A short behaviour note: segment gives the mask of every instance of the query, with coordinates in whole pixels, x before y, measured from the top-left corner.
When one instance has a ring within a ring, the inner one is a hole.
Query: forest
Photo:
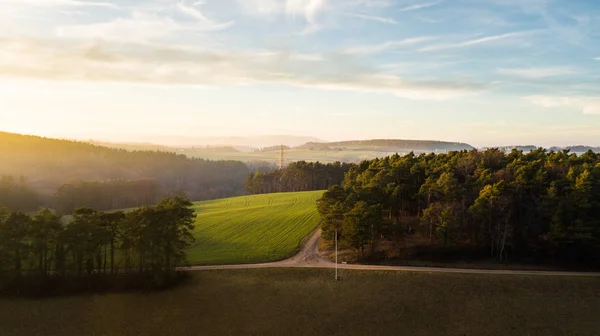
[[[32,189],[31,188],[24,177],[17,178],[5,175],[6,176],[0,176],[0,207],[5,207],[11,209],[22,211],[35,211],[42,203],[41,196]]]
[[[116,180],[104,181],[74,181],[64,185],[59,188],[56,194],[54,202],[56,211],[60,214],[68,214],[78,208],[85,207],[89,207],[101,211],[105,210],[131,208],[136,207],[155,204],[160,198],[162,194],[160,185],[155,179],[140,179],[131,181]]]
[[[451,152],[446,154],[399,155],[362,162],[347,173],[342,183],[331,187],[318,202],[318,209],[322,217],[322,234],[325,240],[332,240],[336,229],[343,245],[355,251],[357,259],[408,258],[449,258],[453,256],[491,258],[501,262],[527,262],[600,267],[600,154],[589,151],[581,155],[572,154],[567,150],[557,152],[540,149],[526,153],[516,150],[508,152],[496,149]]]
[[[37,194],[37,206],[57,207],[54,203],[56,191],[62,190],[63,198],[74,188],[78,188],[86,198],[94,198],[93,203],[76,205],[94,206],[101,203],[108,204],[117,202],[106,197],[104,192],[112,187],[123,191],[124,183],[144,189],[140,195],[129,195],[130,201],[118,200],[119,206],[135,206],[141,204],[143,198],[148,198],[149,188],[155,191],[154,198],[174,193],[186,195],[193,200],[201,200],[243,195],[243,183],[249,172],[248,166],[238,161],[212,161],[187,157],[181,154],[155,151],[130,151],[97,146],[87,143],[0,132],[0,176],[4,176],[23,186]],[[0,188],[0,205],[11,205],[2,203],[2,200],[13,196],[3,196],[3,192],[13,194],[14,190]],[[102,205],[105,209],[110,205]]]
[[[105,213],[89,208],[77,208],[68,224],[51,210],[43,209],[32,216],[0,207],[0,294],[13,295],[45,295],[60,294],[64,291],[69,292],[120,289],[136,289],[166,285],[178,280],[179,275],[174,268],[185,263],[187,250],[194,241],[192,233],[196,217],[190,201],[180,197],[169,197],[161,200],[156,206],[142,207],[126,213],[122,212]]]
[[[281,170],[267,171],[258,171],[250,173],[245,182],[245,191],[249,194],[261,194],[279,192],[296,192],[303,191],[324,190],[343,181],[345,173],[349,171],[355,164],[338,162],[325,164],[317,162],[298,161],[290,164]]]

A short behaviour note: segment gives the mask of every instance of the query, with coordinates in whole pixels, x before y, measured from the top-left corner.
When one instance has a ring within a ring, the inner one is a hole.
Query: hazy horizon
[[[0,0],[0,129],[11,132],[69,139],[166,144],[176,138],[217,137],[261,137],[286,134],[330,141],[378,139],[406,139],[463,142],[477,147],[519,145],[555,146],[580,145],[600,146],[600,37],[593,32],[600,30],[600,3],[588,1],[532,0],[439,1],[385,0],[150,0],[142,3],[130,0]]]
[[[382,140],[436,141],[462,143],[478,148],[524,146],[534,146],[546,148],[555,147],[587,146],[594,147],[599,147],[594,145],[585,143],[548,144],[522,143],[515,143],[497,144],[486,146],[480,146],[476,144],[450,140],[438,139],[381,138],[359,138],[337,139],[323,139],[309,136],[288,134],[274,134],[243,136],[218,136],[213,137],[169,135],[163,134],[134,135],[110,138],[95,137],[91,137],[83,135],[79,137],[62,137],[58,135],[53,135],[17,133],[17,134],[38,136],[63,140],[104,143],[109,144],[154,145],[175,148],[180,147],[184,148],[208,146],[231,146],[238,147],[259,148],[282,145],[293,147],[305,144],[309,142],[321,142],[325,143],[332,142],[355,141]],[[0,128],[0,132],[8,132]]]

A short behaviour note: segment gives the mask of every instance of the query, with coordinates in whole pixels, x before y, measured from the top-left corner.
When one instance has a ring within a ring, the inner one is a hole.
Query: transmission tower
[[[280,170],[284,168],[285,161],[284,158],[284,147],[282,144],[280,150],[279,164],[279,168]]]

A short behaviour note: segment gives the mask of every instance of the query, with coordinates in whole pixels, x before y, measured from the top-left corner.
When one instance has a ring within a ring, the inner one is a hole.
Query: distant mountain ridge
[[[164,146],[175,148],[187,148],[208,146],[229,147],[244,147],[259,148],[282,145],[293,147],[309,142],[324,141],[318,138],[307,136],[285,135],[240,136],[225,136],[221,137],[201,136],[158,135],[149,135],[145,136],[136,136],[126,141],[111,141],[103,139],[94,141],[106,145],[112,145],[110,147],[140,145],[149,146],[153,145],[157,147]]]
[[[547,147],[531,145],[515,145],[511,146],[502,146],[496,147],[505,150],[510,150],[514,149],[521,150],[527,152],[535,150],[539,148],[545,148],[546,150],[553,151],[558,152],[556,151],[568,150],[574,153],[583,153],[591,150],[591,151],[595,152],[600,153],[600,147],[596,146],[579,145],[565,146],[555,146]],[[491,148],[490,146],[485,148]]]
[[[590,150],[594,152],[600,153],[600,147],[589,146],[581,145],[573,145],[575,146],[556,147],[558,146],[550,147],[550,150],[557,151],[566,149],[577,153],[586,152]]]
[[[359,150],[368,149],[373,150],[377,149],[388,152],[396,150],[423,151],[450,151],[471,150],[475,147],[465,143],[428,140],[414,140],[392,139],[373,139],[371,140],[359,140],[332,142],[310,142],[297,147],[299,149],[322,150]]]

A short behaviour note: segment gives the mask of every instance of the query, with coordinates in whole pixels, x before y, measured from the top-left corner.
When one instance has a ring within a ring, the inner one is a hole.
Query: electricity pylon
[[[279,164],[279,168],[280,170],[284,168],[285,161],[284,158],[284,147],[282,144],[280,150]]]

